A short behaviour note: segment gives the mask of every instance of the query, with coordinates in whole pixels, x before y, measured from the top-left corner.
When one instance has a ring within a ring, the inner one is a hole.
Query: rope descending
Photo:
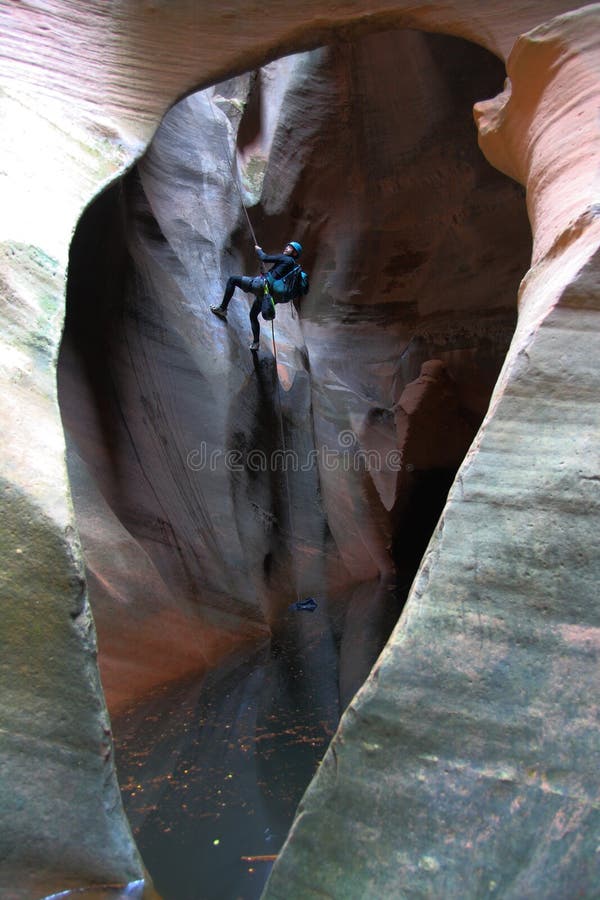
[[[244,213],[255,247],[258,243],[245,203],[243,195],[236,172],[234,169],[233,163],[227,142],[225,137],[220,131],[217,119],[215,107],[211,93],[209,99],[216,128],[222,139],[224,150],[224,155],[231,173],[232,179],[239,196],[242,209]]]
[[[298,587],[298,581],[295,563],[295,551],[296,543],[294,533],[291,496],[286,458],[286,449],[282,410],[281,387],[277,367],[277,353],[274,329],[274,321],[271,320],[273,351],[277,384],[278,414],[282,449],[288,511],[288,518],[294,574],[294,580],[297,603],[301,602]],[[258,241],[247,210],[237,173],[234,167],[225,136],[221,134],[224,148],[224,155],[228,165],[234,185],[235,185],[254,245],[258,247]],[[221,133],[219,127],[217,119],[215,106],[211,94],[209,100],[217,132]],[[292,303],[292,317],[294,317],[293,302]],[[263,268],[261,263],[261,272]]]
[[[300,603],[300,596],[298,588],[298,582],[295,561],[295,552],[296,543],[294,534],[291,495],[290,489],[286,457],[286,452],[285,436],[283,424],[281,393],[281,384],[278,376],[276,343],[274,331],[274,320],[271,320],[273,349],[277,387],[278,409],[280,429],[281,443],[283,450],[283,462],[285,478],[288,509],[288,520],[291,544],[294,573],[294,579],[297,602]]]

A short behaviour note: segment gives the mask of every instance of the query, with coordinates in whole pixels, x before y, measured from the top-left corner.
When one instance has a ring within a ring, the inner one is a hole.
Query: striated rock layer
[[[525,184],[534,238],[534,263],[521,287],[517,329],[485,422],[459,475],[399,626],[373,677],[354,701],[302,809],[267,890],[273,896],[376,896],[397,892],[452,896],[593,896],[598,879],[595,708],[597,645],[594,534],[598,474],[597,365],[598,245],[595,186],[598,155],[598,7],[556,2],[430,4],[344,3],[326,11],[311,2],[286,10],[250,9],[236,2],[234,23],[227,5],[209,9],[185,0],[164,4],[15,3],[0,2],[2,105],[0,236],[3,287],[2,420],[3,548],[2,893],[9,897],[32,897],[74,886],[141,880],[144,874],[118,801],[106,713],[95,666],[95,638],[82,578],[83,566],[70,498],[54,379],[63,318],[68,247],[85,204],[142,152],[166,107],[192,89],[253,68],[285,52],[319,46],[338,32],[347,40],[373,28],[411,26],[462,35],[507,58],[510,81],[499,98],[478,108],[481,145],[493,163]],[[115,422],[114,406],[90,418],[98,369],[91,360],[89,380],[76,382],[83,422],[99,456],[86,458],[85,433],[74,435],[71,471],[81,507],[99,511],[98,531],[117,541],[125,564],[117,566],[103,596],[150,593],[150,607],[175,647],[193,615],[214,628],[186,597],[186,623],[170,599],[173,550],[149,554],[144,540],[125,527],[132,456],[115,454],[112,478],[106,478],[112,446],[102,428]],[[427,398],[425,409],[458,397],[445,372],[418,366],[402,382],[421,379],[410,391],[381,398],[371,389],[350,422],[367,446],[384,446],[394,432],[400,442],[415,390]],[[413,247],[387,273],[384,243],[368,245],[376,272],[393,280],[420,266]],[[263,190],[265,244],[279,232],[277,198],[285,196],[274,175],[271,201],[267,178]],[[317,278],[334,302],[349,288],[311,246]],[[339,272],[352,271],[351,242],[371,239],[351,231],[338,243],[322,224],[321,245],[345,248]],[[384,571],[385,545],[378,529],[361,554],[374,571]],[[354,544],[332,525],[342,580],[350,571]],[[340,406],[330,416],[317,390],[315,441],[325,442]],[[341,339],[328,354],[334,364],[330,392],[346,389],[336,360],[353,348]],[[371,489],[384,511],[395,503],[397,486],[387,477]],[[211,655],[224,625],[218,620],[213,643],[183,646],[191,663]],[[326,312],[307,304],[306,347],[318,332]],[[246,593],[255,626],[262,628],[274,609],[256,611],[260,584]],[[88,560],[91,577],[111,570],[100,541]],[[169,368],[191,341],[183,326],[178,346],[169,339]],[[144,329],[125,328],[122,336],[141,337],[137,355],[156,326],[155,319]],[[286,401],[289,416],[308,405],[305,387]],[[66,342],[64,374],[73,376],[82,365]],[[310,376],[323,385],[329,360],[317,357]],[[170,500],[155,495],[149,482],[145,508]],[[155,427],[154,465],[160,465],[161,430]],[[122,579],[133,565],[141,574],[134,586]],[[324,479],[325,496],[343,488]],[[255,155],[250,136],[244,161]],[[359,510],[374,509],[359,496]],[[326,174],[320,192],[332,190]],[[336,505],[325,510],[335,524]],[[103,496],[92,497],[94,479]]]
[[[255,75],[188,98],[169,112],[143,160],[121,185],[105,193],[84,215],[71,249],[67,318],[58,376],[63,419],[72,442],[70,472],[100,642],[100,665],[111,712],[157,683],[209,664],[237,643],[259,638],[297,595],[337,595],[354,583],[392,575],[396,566],[408,588],[452,478],[476,432],[513,331],[516,288],[529,258],[529,230],[519,190],[487,165],[475,145],[471,111],[473,98],[501,84],[501,66],[487,53],[457,40],[399,31],[365,38],[345,48],[328,48],[273,64]],[[279,389],[276,385],[271,330],[264,327],[260,358],[248,355],[248,302],[236,295],[227,327],[207,313],[231,271],[257,271],[250,230],[240,225],[239,198],[225,161],[236,153],[236,131],[241,179],[254,193],[253,226],[276,250],[289,234],[304,241],[313,287],[298,313],[281,306],[276,321]],[[405,78],[391,79],[399,54],[408,60]],[[446,180],[454,186],[442,195],[438,186]],[[382,96],[381,83],[395,85]]]
[[[599,94],[590,35],[598,26],[598,9],[557,20],[520,39],[507,66],[512,82],[500,99],[478,107],[482,145],[492,160],[527,184],[534,232],[534,264],[521,288],[519,325],[486,421],[460,470],[398,626],[367,683],[350,705],[319,773],[302,802],[287,844],[273,872],[265,897],[375,897],[396,894],[455,897],[594,897],[598,882],[598,748],[597,743],[598,611],[593,530],[598,508],[597,387],[598,229],[588,163],[598,158],[598,133],[589,99]],[[315,879],[305,877],[315,854],[326,861]]]

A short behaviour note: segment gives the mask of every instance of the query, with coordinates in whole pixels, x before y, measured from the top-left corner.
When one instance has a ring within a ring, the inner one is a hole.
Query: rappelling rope
[[[224,151],[224,155],[230,171],[233,182],[239,195],[241,205],[255,246],[259,245],[258,243],[255,232],[246,207],[244,198],[236,170],[235,170],[226,137],[221,131],[217,118],[215,105],[213,101],[212,92],[209,96],[209,100],[216,129],[220,135],[223,143]]]
[[[238,193],[243,211],[245,215],[247,223],[253,239],[255,247],[258,243],[245,203],[243,195],[236,172],[228,155],[228,162],[232,177]]]
[[[283,452],[283,459],[288,509],[288,518],[294,573],[295,589],[297,601],[300,602],[300,595],[298,589],[298,581],[295,564],[295,551],[296,543],[294,533],[291,498],[286,457],[286,449],[281,396],[281,386],[277,366],[277,354],[273,320],[271,320],[273,349],[277,382],[277,390],[281,441]],[[255,247],[259,245],[246,207],[237,172],[234,167],[226,137],[222,135],[225,156],[233,182],[239,195],[240,201]],[[209,100],[217,132],[220,132],[215,106],[210,93]],[[261,263],[261,272],[264,271]]]
[[[283,461],[285,478],[288,509],[288,520],[291,542],[295,586],[297,601],[301,601],[298,585],[298,581],[295,563],[295,554],[296,542],[294,533],[292,509],[291,494],[290,490],[286,456],[286,448],[283,421],[281,393],[281,385],[278,373],[277,362],[277,353],[275,336],[274,331],[274,320],[271,320],[273,351],[275,366],[275,372],[277,380],[277,389],[281,442],[283,450]]]

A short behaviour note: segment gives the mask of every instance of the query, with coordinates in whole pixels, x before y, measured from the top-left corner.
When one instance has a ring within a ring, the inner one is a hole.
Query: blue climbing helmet
[[[294,241],[290,241],[287,246],[291,246],[296,252],[297,257],[300,257],[301,254],[303,249],[301,244],[298,242]]]

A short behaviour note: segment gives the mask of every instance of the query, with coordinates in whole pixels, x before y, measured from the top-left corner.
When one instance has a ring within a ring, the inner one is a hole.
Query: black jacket
[[[261,250],[257,250],[257,254],[262,262],[273,263],[269,273],[274,280],[279,279],[287,274],[297,265],[296,260],[292,256],[285,254],[267,254]]]

